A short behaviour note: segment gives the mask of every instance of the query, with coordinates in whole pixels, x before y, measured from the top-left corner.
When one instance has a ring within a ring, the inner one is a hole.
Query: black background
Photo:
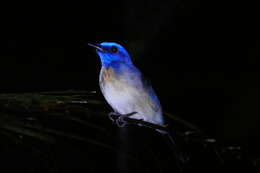
[[[37,2],[11,2],[1,5],[1,14],[0,65],[1,93],[14,92],[29,92],[63,90],[71,89],[76,90],[98,90],[98,76],[100,68],[100,60],[93,50],[85,44],[107,41],[115,41],[126,47],[133,58],[134,62],[152,82],[164,109],[200,126],[206,133],[225,143],[236,143],[248,146],[257,151],[259,132],[260,113],[259,104],[260,92],[259,87],[260,83],[259,62],[260,51],[259,12],[256,4],[248,2],[182,0],[170,1],[150,1],[126,0],[122,1],[104,1]]]

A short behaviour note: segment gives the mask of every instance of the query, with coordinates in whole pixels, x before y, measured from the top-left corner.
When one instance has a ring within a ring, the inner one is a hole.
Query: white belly
[[[104,86],[105,87],[101,89],[105,98],[110,105],[114,110],[115,111],[121,114],[126,114],[134,112],[138,112],[130,117],[132,118],[139,119],[144,119],[142,120],[146,121],[158,124],[162,124],[163,123],[160,106],[159,104],[159,109],[154,109],[151,104],[152,100],[151,99],[143,89],[144,88],[137,88],[125,83],[124,81],[116,81],[118,82],[109,83]]]

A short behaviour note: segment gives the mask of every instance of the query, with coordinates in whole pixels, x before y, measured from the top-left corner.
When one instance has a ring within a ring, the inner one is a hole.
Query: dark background
[[[209,135],[224,143],[244,145],[256,152],[259,145],[258,139],[259,133],[260,111],[259,106],[260,86],[259,60],[260,52],[259,11],[257,5],[249,2],[181,0],[171,1],[155,1],[126,0],[122,1],[104,1],[37,2],[12,2],[2,5],[0,49],[0,76],[1,82],[0,93],[51,91],[72,89],[77,90],[95,90],[99,93],[98,82],[98,76],[100,68],[100,62],[98,57],[92,49],[85,44],[89,42],[93,43],[107,41],[114,41],[122,44],[128,49],[135,63],[151,81],[160,99],[164,109],[183,118],[184,119],[197,125]]]

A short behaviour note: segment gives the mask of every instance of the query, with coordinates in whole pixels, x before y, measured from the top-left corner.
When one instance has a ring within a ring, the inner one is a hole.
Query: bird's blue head
[[[125,48],[119,44],[112,42],[103,42],[99,44],[88,44],[88,45],[93,47],[96,48],[96,51],[99,56],[101,60],[102,66],[104,66],[106,67],[112,64],[113,63],[119,63],[132,64],[131,58]]]

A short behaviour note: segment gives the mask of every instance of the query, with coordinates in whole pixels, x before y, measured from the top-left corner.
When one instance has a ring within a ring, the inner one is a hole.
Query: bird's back
[[[117,63],[107,67],[102,67],[100,74],[100,87],[103,94],[105,98],[112,108],[117,112],[121,114],[127,114],[133,112],[138,112],[130,117],[158,124],[163,124],[163,120],[161,111],[161,107],[158,99],[156,95],[151,86],[146,83],[143,79],[142,75],[138,69],[133,65],[128,65],[121,63]]]

